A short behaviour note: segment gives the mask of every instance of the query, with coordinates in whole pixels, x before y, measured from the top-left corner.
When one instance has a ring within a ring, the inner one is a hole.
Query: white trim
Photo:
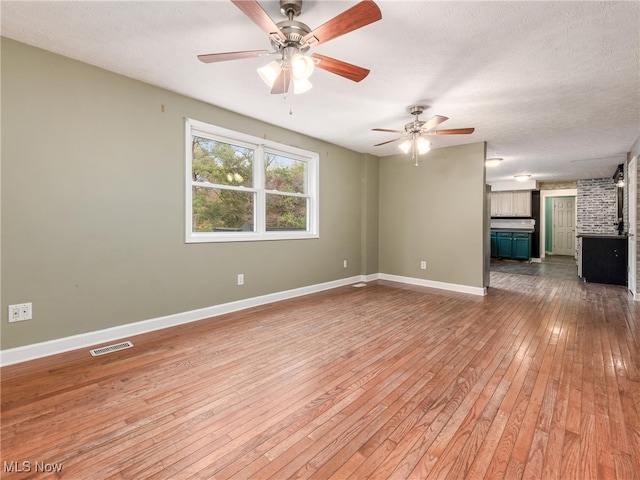
[[[185,117],[185,243],[205,243],[277,240],[319,239],[319,154],[314,152],[234,131]],[[254,197],[253,230],[249,231],[215,232],[193,232],[193,186],[198,187],[252,193]],[[193,135],[219,142],[223,142],[249,149],[253,152],[253,183],[251,187],[193,181],[193,162],[192,141]],[[267,230],[266,223],[266,194],[273,194],[307,199],[307,224],[304,230],[293,229]],[[305,192],[281,192],[266,190],[264,170],[265,158],[266,154],[277,155],[295,160],[305,164]]]
[[[474,287],[393,275],[378,273],[367,275],[359,275],[328,282],[265,295],[156,318],[96,331],[0,351],[0,366],[6,366],[27,361],[119,340],[129,337],[217,316],[266,304],[306,295],[361,282],[370,282],[378,279],[478,295],[486,295],[487,288]]]
[[[209,318],[253,307],[323,291],[366,280],[360,275],[338,280],[246,299],[147,320],[96,331],[0,351],[0,367],[36,359],[69,351],[92,346],[179,325]]]
[[[381,273],[377,275],[379,279],[415,285],[464,293],[484,296],[488,293],[486,287],[474,287],[465,285],[448,283],[422,279],[417,278],[400,276]]]
[[[638,172],[638,155],[633,155],[627,164],[625,175],[627,183],[626,193],[627,199],[627,210],[628,258],[628,265],[627,282],[628,290],[632,292],[634,300],[639,300],[638,291],[637,271],[638,247],[637,227],[638,223],[637,212],[638,205],[637,198],[638,184],[637,180]]]
[[[577,188],[574,189],[543,190],[540,190],[540,221],[539,230],[540,234],[539,238],[540,254],[540,258],[542,259],[546,257],[546,227],[545,229],[546,221],[546,197],[557,197],[572,196],[575,198],[574,211],[574,225],[576,228],[576,235],[577,233]]]
[[[362,281],[367,282],[375,281],[376,280],[380,279],[380,275],[382,274],[377,273],[376,274],[372,274],[364,276],[363,275]]]

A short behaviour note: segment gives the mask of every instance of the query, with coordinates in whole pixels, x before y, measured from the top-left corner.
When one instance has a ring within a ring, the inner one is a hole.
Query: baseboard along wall
[[[355,276],[324,283],[237,301],[146,320],[101,330],[0,351],[0,366],[7,366],[74,350],[96,346],[128,337],[205,319],[258,306],[327,290],[360,282],[370,282],[378,279],[478,295],[485,295],[487,289],[386,274],[372,274]]]

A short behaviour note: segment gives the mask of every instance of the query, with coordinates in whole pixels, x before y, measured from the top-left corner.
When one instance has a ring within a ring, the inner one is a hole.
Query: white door
[[[553,200],[553,240],[552,253],[556,255],[568,255],[575,256],[576,252],[575,245],[575,227],[574,223],[575,215],[575,197],[555,197]]]
[[[628,215],[629,219],[628,234],[628,287],[636,299],[639,297],[636,294],[636,285],[637,247],[637,211],[638,207],[637,190],[637,157],[634,156],[627,168],[627,180],[629,212]]]

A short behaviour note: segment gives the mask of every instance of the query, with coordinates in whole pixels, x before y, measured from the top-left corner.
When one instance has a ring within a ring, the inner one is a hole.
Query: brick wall
[[[548,190],[569,189],[577,189],[577,181],[566,181],[564,182],[539,182],[539,190]]]
[[[614,183],[612,178],[602,178],[598,179],[577,180],[577,197],[576,201],[577,221],[577,234],[584,234],[595,233],[604,234],[617,234],[617,225],[616,221],[617,215],[616,200],[617,188]]]

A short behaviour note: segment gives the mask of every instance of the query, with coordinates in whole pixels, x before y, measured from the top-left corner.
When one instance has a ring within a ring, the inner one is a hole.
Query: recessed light
[[[485,166],[488,167],[493,167],[498,166],[503,159],[501,158],[493,157],[495,158],[487,158],[485,161]]]
[[[523,182],[529,179],[532,176],[529,174],[522,174],[518,175],[515,175],[514,178],[518,181]]]

